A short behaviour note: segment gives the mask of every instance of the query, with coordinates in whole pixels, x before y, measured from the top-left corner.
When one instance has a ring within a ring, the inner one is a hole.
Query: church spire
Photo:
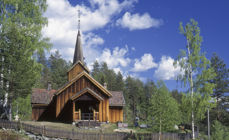
[[[83,54],[81,42],[80,26],[80,10],[78,10],[78,31],[77,38],[76,42],[74,55],[73,60],[73,66],[76,62],[80,61],[84,64],[83,58]]]

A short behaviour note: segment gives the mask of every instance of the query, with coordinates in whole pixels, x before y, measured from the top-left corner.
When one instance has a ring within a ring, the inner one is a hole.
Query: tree
[[[151,100],[150,113],[151,111],[150,116],[148,119],[154,130],[159,132],[159,133],[161,136],[161,132],[166,132],[174,130],[174,126],[179,124],[180,122],[180,116],[178,104],[174,98],[173,98],[164,84],[159,82],[158,85],[158,90],[152,95]],[[159,140],[160,140],[160,135],[159,137]]]
[[[149,80],[148,79],[144,86],[143,96],[142,94],[143,101],[140,105],[142,109],[141,108],[142,112],[141,110],[142,118],[145,120],[147,120],[150,114],[150,110],[149,108],[151,104],[151,101],[150,101],[153,94],[157,91],[157,87],[153,81]]]
[[[216,98],[217,106],[217,120],[220,120],[220,107],[219,102],[220,98],[222,100],[224,96],[224,94],[229,88],[229,69],[227,69],[226,65],[223,60],[218,57],[216,53],[215,52],[211,58],[211,67],[214,68],[215,74],[216,72],[216,77],[210,81],[212,82],[210,83],[214,83],[215,85],[214,91],[212,96]],[[220,103],[222,103],[221,101]]]
[[[190,108],[190,114],[187,116],[191,116],[192,132],[192,138],[195,139],[195,135],[194,131],[195,120],[203,119],[205,113],[207,109],[210,105],[209,101],[211,100],[210,94],[212,94],[214,86],[214,85],[215,84],[207,82],[209,81],[215,77],[215,75],[214,71],[210,66],[210,61],[205,57],[205,53],[201,53],[201,46],[202,38],[200,35],[200,30],[198,26],[198,24],[195,20],[191,19],[189,23],[188,22],[184,28],[181,22],[180,25],[180,31],[182,35],[186,38],[187,43],[186,50],[182,50],[180,54],[175,62],[175,66],[180,66],[184,73],[178,76],[178,80],[180,80],[185,84],[183,85],[187,86],[188,92],[186,97]]]
[[[46,0],[36,0],[32,1],[24,0],[2,0],[0,3],[0,52],[1,50],[0,57],[1,61],[0,65],[1,85],[1,89],[5,95],[5,101],[3,105],[6,111],[7,116],[11,121],[11,104],[14,100],[20,96],[25,97],[31,92],[31,87],[35,84],[36,80],[39,76],[41,69],[41,65],[36,62],[34,55],[43,51],[46,49],[51,48],[47,38],[43,38],[41,32],[42,27],[46,25],[47,21],[42,15],[45,11],[47,7]]]
[[[131,77],[129,75],[125,81],[124,97],[126,101],[126,108],[125,108],[129,114],[125,114],[127,115],[126,117],[129,123],[133,124],[135,123],[135,119],[140,113],[138,106],[140,94],[140,92],[142,92],[143,87],[141,87],[141,85],[138,80]]]
[[[48,62],[49,60],[51,75],[51,81],[50,81],[52,85],[53,90],[54,89],[57,89],[64,85],[68,80],[67,74],[66,74],[71,65],[71,63],[67,63],[62,57],[61,59],[61,56],[57,50],[55,53],[50,55]]]

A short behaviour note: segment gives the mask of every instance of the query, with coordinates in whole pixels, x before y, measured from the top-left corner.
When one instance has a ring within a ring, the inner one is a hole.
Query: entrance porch
[[[103,122],[101,121],[108,121],[108,117],[109,112],[108,111],[107,112],[109,103],[107,101],[109,100],[105,100],[100,96],[93,91],[89,89],[84,89],[86,90],[81,91],[81,93],[77,93],[72,99],[73,111],[73,122],[78,121],[83,121],[90,120]],[[107,117],[105,117],[106,115]]]

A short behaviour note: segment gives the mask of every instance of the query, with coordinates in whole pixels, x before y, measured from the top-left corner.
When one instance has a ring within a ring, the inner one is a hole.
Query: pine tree
[[[212,128],[212,138],[210,139],[215,140],[226,140],[224,138],[225,132],[221,123],[217,121],[214,121]]]
[[[44,52],[40,52],[42,53],[38,54],[38,57],[37,62],[41,64],[42,66],[41,76],[39,80],[37,82],[35,86],[37,88],[47,88],[48,83],[51,82],[52,78],[51,80],[51,71],[48,65],[48,60],[47,60]]]
[[[212,96],[216,98],[217,106],[217,119],[219,120],[221,119],[220,114],[220,108],[218,107],[222,106],[220,104],[223,104],[223,102],[221,101],[219,105],[219,101],[220,100],[223,100],[224,94],[229,88],[229,69],[227,69],[226,65],[222,59],[221,59],[214,53],[211,59],[211,67],[214,68],[215,74],[216,72],[216,77],[210,81],[212,82],[210,83],[214,83],[216,85],[214,89],[213,94]]]
[[[97,60],[96,60],[93,65],[92,74],[93,78],[94,76],[95,78],[96,74],[97,76],[100,71],[100,66]]]
[[[122,72],[118,72],[118,73],[115,80],[115,85],[114,90],[117,91],[123,91],[124,87],[124,82],[123,77],[121,73]]]
[[[50,55],[48,62],[49,60],[51,75],[51,81],[50,81],[52,85],[53,90],[54,89],[57,89],[64,85],[67,81],[67,74],[66,74],[71,65],[71,64],[66,62],[62,57],[61,59],[61,56],[57,50],[55,53]]]

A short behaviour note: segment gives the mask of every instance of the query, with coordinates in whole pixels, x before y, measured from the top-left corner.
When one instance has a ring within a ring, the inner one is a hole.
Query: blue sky
[[[179,68],[173,68],[172,63],[179,53],[179,49],[185,49],[186,42],[184,37],[178,32],[179,22],[187,23],[192,18],[198,21],[201,32],[201,36],[203,36],[202,51],[206,51],[206,56],[210,59],[214,51],[229,65],[228,53],[229,27],[229,1],[225,0],[192,0],[188,1],[180,0],[107,0],[76,0],[47,0],[49,7],[45,14],[48,18],[50,24],[43,30],[44,36],[50,37],[53,47],[50,53],[59,50],[63,57],[68,60],[72,59],[74,51],[74,47],[77,30],[77,10],[81,9],[81,26],[84,54],[88,66],[90,69],[92,64],[96,59],[100,62],[104,61],[108,63],[108,66],[116,71],[121,71],[124,76],[130,75],[139,78],[144,81],[150,79],[155,81],[161,79],[165,81],[170,90],[175,89],[180,86],[176,84],[175,77],[180,72]]]

